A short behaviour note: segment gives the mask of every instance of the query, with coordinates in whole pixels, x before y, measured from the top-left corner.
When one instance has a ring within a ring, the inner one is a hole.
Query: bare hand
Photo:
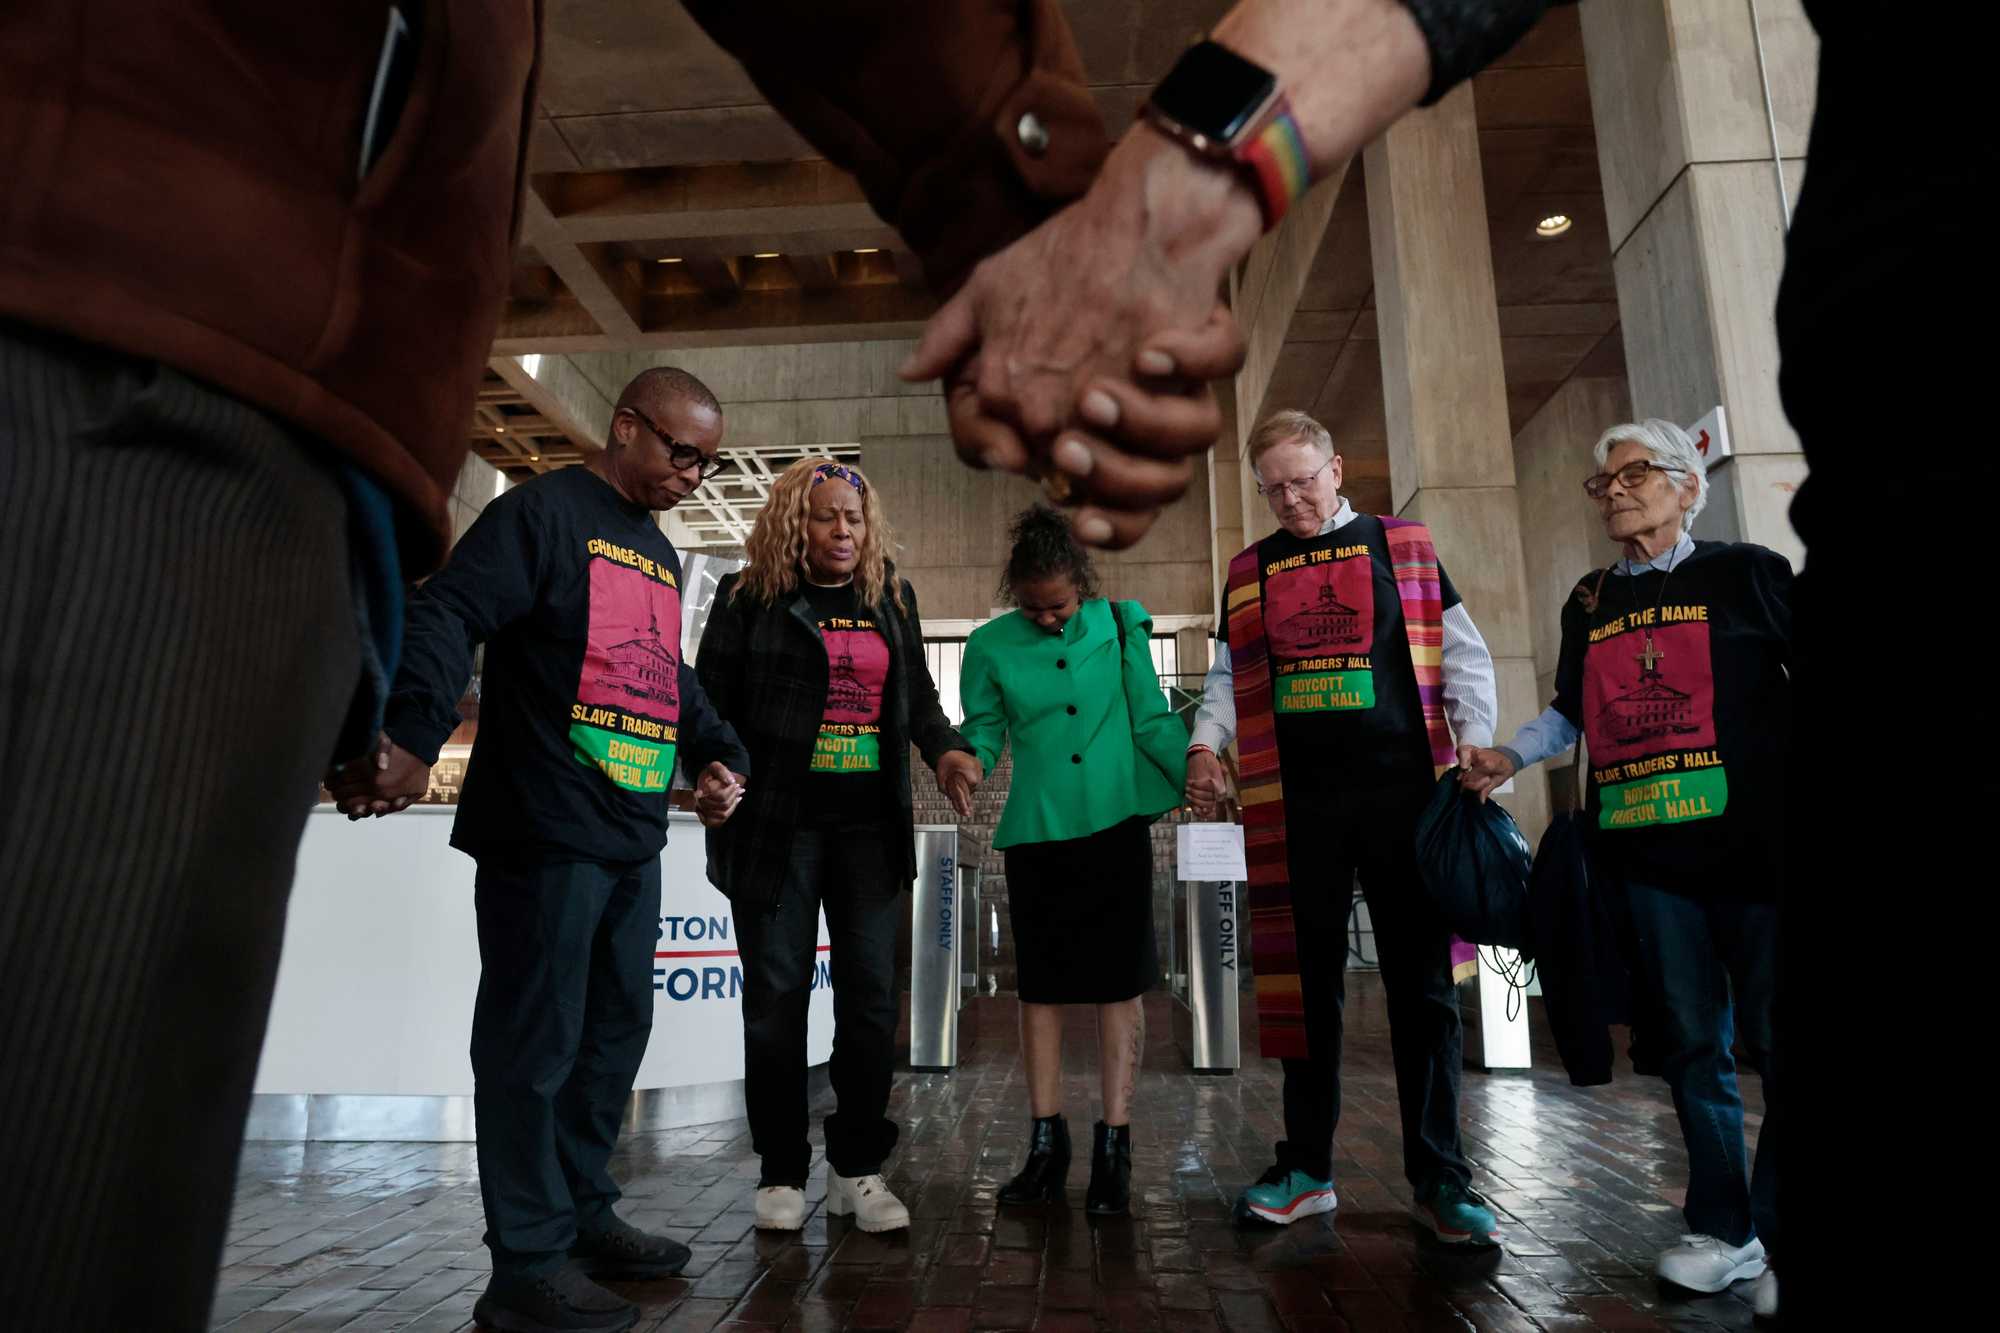
[[[972,816],[972,797],[984,776],[981,763],[975,756],[964,751],[953,750],[941,756],[935,769],[940,787],[950,802],[961,820],[970,820]]]
[[[1138,538],[1160,506],[1182,495],[1192,475],[1191,456],[1213,443],[1222,418],[1202,381],[1240,368],[1244,349],[1233,319],[1216,305],[1220,279],[1262,228],[1255,202],[1231,171],[1196,161],[1183,149],[1148,130],[1123,140],[1090,192],[1022,239],[982,263],[962,290],[935,316],[902,374],[913,380],[950,376],[946,401],[960,455],[980,466],[1063,476],[1092,507],[1078,514],[1078,536],[1099,545],[1125,545]],[[1143,343],[1174,330],[1186,342],[1184,362],[1151,381],[1139,358]]]
[[[1221,760],[1211,751],[1197,750],[1188,754],[1187,775],[1184,792],[1189,804],[1201,819],[1213,819],[1228,794],[1228,778]]]
[[[1491,791],[1509,780],[1517,772],[1513,763],[1503,752],[1496,749],[1463,745],[1458,748],[1461,788],[1473,793],[1483,802],[1487,800]]]
[[[338,809],[352,820],[402,811],[428,790],[431,767],[395,743],[385,733],[379,736],[371,753],[330,770],[325,781]]]
[[[714,761],[701,771],[695,782],[695,811],[701,823],[708,828],[720,827],[731,817],[746,791],[746,779],[719,761]]]

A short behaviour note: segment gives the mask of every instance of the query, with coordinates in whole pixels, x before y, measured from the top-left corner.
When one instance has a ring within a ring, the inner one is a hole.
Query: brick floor
[[[1344,1115],[1335,1151],[1340,1210],[1286,1229],[1237,1227],[1228,1216],[1234,1195],[1263,1169],[1280,1130],[1277,1070],[1258,1061],[1234,1078],[1184,1074],[1161,996],[1148,997],[1149,1038],[1134,1128],[1134,1207],[1128,1220],[1090,1221],[1080,1210],[1087,1165],[1077,1162],[1066,1208],[997,1211],[995,1191],[1017,1166],[1027,1121],[1010,998],[974,1000],[963,1025],[971,1040],[954,1075],[900,1074],[891,1111],[905,1133],[887,1176],[915,1219],[907,1234],[869,1236],[823,1214],[823,1175],[810,1185],[808,1225],[793,1236],[755,1233],[751,1208],[757,1169],[742,1121],[630,1137],[617,1156],[627,1218],[690,1243],[696,1257],[681,1279],[619,1287],[645,1309],[639,1329],[683,1333],[835,1333],[844,1330],[1222,1333],[1371,1333],[1375,1330],[1493,1330],[1497,1333],[1744,1329],[1752,1325],[1745,1294],[1695,1298],[1665,1293],[1650,1275],[1654,1254],[1677,1235],[1686,1164],[1664,1084],[1626,1074],[1608,1089],[1572,1089],[1538,1029],[1533,1075],[1466,1075],[1463,1118],[1477,1183],[1502,1213],[1504,1248],[1483,1255],[1441,1250],[1410,1222],[1379,986],[1369,974],[1351,978]],[[246,1149],[213,1319],[230,1330],[464,1330],[488,1274],[471,1144],[253,1144]],[[1068,1046],[1069,1115],[1087,1144],[1094,1100],[1094,1044],[1079,1010]],[[1762,1093],[1753,1075],[1743,1080],[1754,1132]]]

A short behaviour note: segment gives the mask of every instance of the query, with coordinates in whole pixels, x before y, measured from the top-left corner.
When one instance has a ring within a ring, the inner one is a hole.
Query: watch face
[[[1206,41],[1189,48],[1150,97],[1154,107],[1172,121],[1203,136],[1226,143],[1233,141],[1268,100],[1275,89],[1276,76],[1218,44]]]

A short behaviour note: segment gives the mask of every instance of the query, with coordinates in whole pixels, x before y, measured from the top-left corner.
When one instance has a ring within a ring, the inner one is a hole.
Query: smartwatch
[[[1258,195],[1269,231],[1310,183],[1306,149],[1276,75],[1220,44],[1205,40],[1189,48],[1150,95],[1140,112],[1148,122],[1204,159],[1235,164],[1247,173]]]

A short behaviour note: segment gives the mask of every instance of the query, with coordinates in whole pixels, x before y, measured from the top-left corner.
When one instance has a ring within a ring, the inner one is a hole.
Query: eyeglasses
[[[1255,488],[1258,494],[1268,500],[1275,498],[1282,493],[1293,498],[1298,498],[1304,495],[1306,490],[1319,475],[1332,465],[1335,459],[1329,458],[1326,462],[1305,477],[1265,485],[1260,483]]]
[[[678,470],[698,469],[699,481],[708,481],[728,469],[728,462],[714,455],[708,454],[696,447],[679,441],[639,410],[628,406],[622,410],[627,411],[648,428],[666,446],[670,465]]]
[[[1604,499],[1614,478],[1621,487],[1630,492],[1644,482],[1649,472],[1656,471],[1675,476],[1684,475],[1685,470],[1665,466],[1649,461],[1634,461],[1623,466],[1614,473],[1599,473],[1586,478],[1582,484],[1587,496],[1593,499]]]

